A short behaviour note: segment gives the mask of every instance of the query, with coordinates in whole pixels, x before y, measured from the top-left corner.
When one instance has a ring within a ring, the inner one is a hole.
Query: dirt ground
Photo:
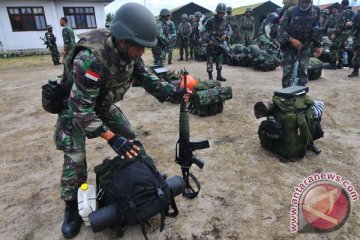
[[[202,189],[198,198],[192,200],[176,197],[180,213],[176,219],[167,219],[164,231],[159,233],[159,218],[154,219],[148,235],[150,239],[334,239],[360,239],[360,204],[354,201],[350,220],[338,231],[320,234],[290,234],[290,200],[295,187],[306,177],[316,172],[335,172],[351,182],[359,192],[360,188],[359,160],[360,156],[360,78],[346,78],[350,70],[324,71],[321,79],[309,83],[310,95],[326,103],[323,119],[325,137],[316,143],[323,150],[319,156],[309,151],[302,161],[291,163],[281,163],[278,157],[262,149],[258,140],[257,131],[260,121],[255,119],[252,106],[260,99],[271,99],[274,90],[281,88],[281,69],[266,73],[254,71],[250,68],[232,67],[224,65],[223,75],[229,80],[222,85],[230,85],[233,89],[233,99],[226,102],[223,113],[212,117],[203,118],[191,115],[191,137],[195,140],[209,139],[212,148],[200,151],[196,154],[206,162],[203,171],[193,167],[193,171],[202,183]],[[61,230],[64,206],[59,194],[59,185],[63,159],[61,151],[54,150],[53,134],[56,115],[47,114],[41,107],[41,86],[61,73],[63,66],[52,66],[50,56],[0,60],[0,134],[1,138],[0,179],[0,239],[62,239]],[[131,88],[123,101],[118,104],[126,114],[149,153],[155,160],[158,168],[170,175],[181,174],[179,166],[174,162],[175,146],[178,136],[178,122],[179,106],[168,103],[161,104],[141,88]],[[114,154],[106,142],[99,138],[87,141],[87,158],[90,183],[95,184],[93,168],[105,158]],[[179,70],[186,66],[191,75],[206,79],[205,62],[179,62],[175,60],[170,69]],[[76,239],[116,239],[114,232],[110,230],[95,234],[84,225]],[[140,227],[127,229],[124,239],[142,239]],[[149,65],[152,59],[148,53],[144,58]]]

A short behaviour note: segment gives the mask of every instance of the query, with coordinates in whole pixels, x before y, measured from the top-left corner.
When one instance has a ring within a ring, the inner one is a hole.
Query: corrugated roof
[[[321,10],[328,8],[337,3],[336,1],[335,3],[323,4],[318,6],[320,9]]]
[[[233,12],[232,15],[240,15],[245,13],[246,8],[250,7],[251,8],[254,10],[257,7],[262,5],[267,2],[269,1],[264,1],[266,2],[263,2],[255,4],[244,6],[239,7],[235,8],[233,8]]]

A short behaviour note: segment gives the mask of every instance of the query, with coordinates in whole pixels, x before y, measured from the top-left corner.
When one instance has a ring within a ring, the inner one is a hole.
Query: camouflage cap
[[[245,12],[253,12],[252,8],[251,7],[247,7],[249,8],[246,8]]]
[[[181,19],[188,19],[188,15],[186,14],[182,14]]]
[[[325,9],[321,12],[324,14],[329,14],[329,9]]]
[[[202,17],[202,13],[198,11],[199,12],[195,12],[194,16],[200,18]]]
[[[190,15],[189,18],[191,20],[192,20],[196,17],[194,15]]]
[[[46,28],[49,29],[53,28],[53,26],[51,25],[47,25]]]

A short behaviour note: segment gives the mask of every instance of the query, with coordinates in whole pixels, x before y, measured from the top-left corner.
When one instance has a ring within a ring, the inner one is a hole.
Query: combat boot
[[[81,227],[82,219],[78,212],[78,207],[77,202],[78,201],[75,200],[71,201],[65,201],[65,208],[64,221],[62,227],[62,233],[64,237],[64,238],[69,239],[74,238],[79,232]]]
[[[208,72],[209,81],[210,80],[212,80],[213,79],[212,72]]]
[[[172,62],[169,58],[168,63],[169,66],[170,64],[171,66]]]
[[[338,69],[343,69],[343,65],[342,62],[338,62],[337,66],[335,67]]]
[[[359,76],[359,68],[355,68],[355,66],[352,73],[347,76],[349,77],[355,77]]]
[[[180,56],[180,57],[179,61],[183,61],[183,56]]]
[[[223,76],[222,78],[221,71],[217,71],[217,78],[216,79],[220,81],[226,81],[226,80]]]
[[[185,61],[188,61],[188,56],[186,56]]]

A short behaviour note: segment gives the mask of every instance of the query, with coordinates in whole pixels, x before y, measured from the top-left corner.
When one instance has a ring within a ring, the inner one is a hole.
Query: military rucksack
[[[212,116],[222,112],[224,105],[225,101],[232,98],[232,88],[229,86],[225,87],[221,87],[220,82],[216,80],[209,80],[205,81],[200,81],[198,85],[194,87],[194,92],[192,96],[192,99],[189,106],[189,111],[195,115],[204,116]]]
[[[161,222],[160,231],[164,230],[163,229],[166,216],[172,217],[176,217],[178,213],[172,190],[168,185],[164,178],[157,170],[151,157],[145,153],[140,142],[136,141],[134,143],[141,148],[137,157],[130,159],[128,158],[122,159],[118,156],[112,159],[108,158],[103,161],[103,163],[95,167],[96,178],[98,197],[98,201],[100,208],[116,204],[116,212],[120,219],[114,223],[113,227],[120,227],[115,224],[120,223],[132,225],[140,224],[143,233],[146,239],[145,224],[148,224],[148,220],[157,214],[161,214]],[[99,223],[101,219],[96,219],[93,215],[89,217],[94,233],[102,230],[95,223]],[[169,212],[170,206],[173,210],[172,214]]]
[[[313,111],[314,101],[306,94],[295,96],[285,97],[274,95],[272,99],[272,108],[268,115],[266,120],[262,121],[258,130],[258,134],[261,144],[261,146],[283,157],[292,161],[298,160],[304,157],[307,150],[313,145],[313,141],[323,136],[317,133],[321,130],[320,121],[313,118]],[[287,88],[304,88],[295,86]]]

